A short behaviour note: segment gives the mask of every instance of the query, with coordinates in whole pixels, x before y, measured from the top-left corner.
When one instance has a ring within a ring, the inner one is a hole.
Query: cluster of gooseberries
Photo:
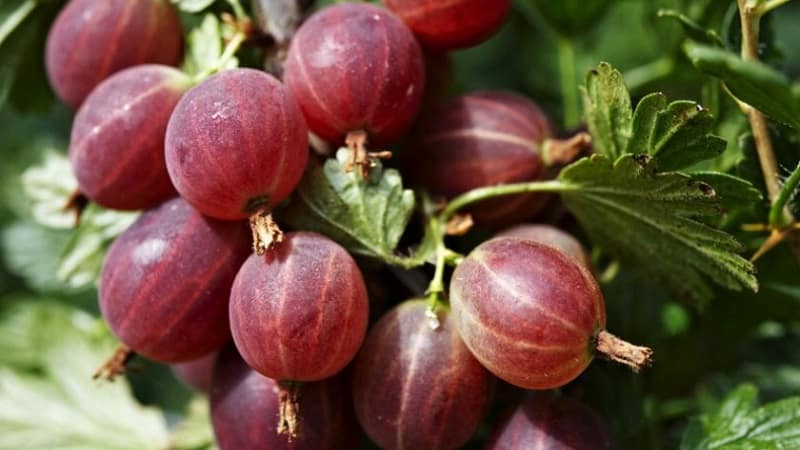
[[[214,430],[220,449],[356,449],[363,430],[375,444],[387,449],[454,449],[468,442],[491,403],[497,378],[520,388],[540,390],[561,387],[582,373],[596,354],[639,368],[649,362],[650,350],[628,344],[605,331],[604,300],[581,244],[568,234],[547,225],[516,225],[478,246],[456,267],[450,282],[450,306],[410,299],[392,308],[370,327],[368,289],[358,264],[344,248],[325,236],[302,230],[281,233],[270,215],[296,188],[309,161],[309,134],[336,146],[349,145],[355,168],[370,163],[366,145],[389,145],[407,136],[400,164],[408,180],[435,196],[448,200],[474,188],[546,178],[566,151],[555,142],[549,121],[532,100],[506,92],[476,92],[442,101],[433,71],[445,52],[481,43],[499,28],[509,8],[508,0],[384,0],[385,8],[363,3],[340,3],[311,14],[294,36],[286,56],[282,81],[263,71],[247,68],[223,70],[197,80],[174,68],[181,58],[183,42],[178,14],[166,0],[71,0],[59,15],[48,37],[46,60],[49,78],[60,99],[77,110],[71,134],[70,157],[82,196],[107,208],[146,211],[113,243],[104,262],[98,289],[102,314],[124,347],[112,362],[123,363],[132,352],[171,365],[190,384],[209,392]],[[604,430],[592,413],[567,398],[533,396],[500,421],[486,449],[524,449],[539,441],[539,448],[609,448]],[[536,193],[480,203],[469,210],[477,224],[494,230],[529,219],[550,200]],[[109,376],[120,367],[106,366]]]

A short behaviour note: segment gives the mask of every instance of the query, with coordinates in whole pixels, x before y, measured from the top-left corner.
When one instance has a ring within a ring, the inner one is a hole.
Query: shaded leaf
[[[40,224],[48,227],[60,229],[69,229],[75,226],[75,212],[64,209],[70,198],[78,188],[78,184],[72,171],[71,164],[66,156],[50,151],[45,154],[43,162],[39,165],[28,168],[22,175],[22,183],[23,189],[30,203],[31,212],[35,221]]]
[[[735,54],[729,51],[687,42],[684,47],[686,54],[696,67],[707,74],[717,77],[724,81],[733,94],[747,104],[751,105],[776,121],[781,122],[796,129],[800,129],[800,100],[795,96],[790,84],[784,75],[763,63],[751,61],[744,61]]]
[[[68,231],[47,229],[30,222],[19,221],[9,225],[2,230],[2,253],[5,264],[17,275],[25,279],[29,287],[39,292],[53,292],[63,289],[64,285],[56,275],[59,264],[59,254],[69,238]]]
[[[527,0],[534,5],[539,12],[551,26],[562,34],[571,35],[576,35],[586,33],[588,29],[597,24],[603,15],[608,12],[612,3],[610,0],[564,0],[556,2],[549,0]]]
[[[204,396],[195,396],[189,404],[188,409],[182,421],[171,431],[169,449],[172,450],[217,450],[216,442],[211,424],[210,409],[208,398]]]
[[[675,20],[683,27],[684,31],[688,37],[697,41],[707,44],[711,44],[722,48],[724,44],[720,36],[713,30],[705,28],[687,16],[676,11],[672,10],[658,10],[658,17],[663,17]]]
[[[404,189],[400,175],[395,169],[385,169],[379,164],[372,168],[368,179],[364,180],[356,171],[347,172],[343,167],[348,157],[348,150],[339,150],[336,159],[330,159],[321,167],[315,164],[311,164],[287,208],[280,212],[280,217],[293,228],[315,231],[327,235],[354,253],[381,259],[388,262],[397,262],[398,258],[395,254],[395,249],[407,225],[414,207],[415,201],[413,191]]]
[[[693,179],[707,184],[713,187],[719,198],[722,208],[728,211],[741,208],[752,208],[764,199],[761,192],[757,189],[749,182],[741,178],[731,175],[718,172],[712,172],[700,171],[689,173]]]
[[[654,275],[684,297],[699,301],[708,300],[713,294],[703,274],[721,285],[736,290],[747,288],[755,291],[758,287],[753,265],[737,254],[742,248],[733,237],[704,223],[698,219],[719,215],[719,199],[711,187],[680,173],[657,173],[649,158],[624,155],[613,165],[607,158],[599,155],[576,162],[564,170],[558,179],[569,187],[561,194],[565,204],[576,216],[592,240],[609,252]]]

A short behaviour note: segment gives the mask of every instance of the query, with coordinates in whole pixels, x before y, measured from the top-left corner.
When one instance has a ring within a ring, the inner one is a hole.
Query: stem
[[[16,9],[9,15],[4,18],[4,20],[0,26],[0,43],[4,42],[7,37],[35,10],[39,3],[37,0],[27,0],[21,5],[16,7]]]
[[[231,7],[237,20],[241,21],[244,20],[250,20],[246,13],[239,0],[227,0],[227,2]]]
[[[623,340],[604,330],[597,334],[595,350],[602,356],[613,361],[623,364],[631,368],[634,372],[638,372],[645,367],[649,366],[652,362],[653,351],[649,348],[634,345]]]
[[[563,104],[564,127],[568,129],[578,126],[580,119],[578,100],[579,94],[576,79],[575,57],[574,42],[568,36],[559,35],[557,39],[558,56]]]
[[[798,166],[786,181],[783,186],[779,194],[772,205],[769,215],[769,224],[775,228],[781,228],[786,225],[784,209],[800,183],[800,163]]]
[[[475,189],[459,196],[452,200],[438,217],[441,222],[445,223],[460,210],[471,205],[487,199],[503,196],[523,193],[540,192],[563,192],[575,189],[559,181],[556,180],[552,181],[541,181],[493,186]]]
[[[298,438],[301,432],[299,418],[300,413],[299,409],[300,383],[289,381],[284,382],[279,382],[279,419],[277,431],[279,435],[287,435],[290,442]]]
[[[93,375],[93,379],[103,379],[109,381],[113,381],[117,376],[125,374],[127,363],[136,355],[130,348],[123,344],[119,344],[113,355],[97,369]]]
[[[197,74],[194,79],[195,83],[199,83],[214,74],[222,70],[230,61],[246,39],[246,35],[242,30],[238,30],[227,44],[222,54],[216,64]]]

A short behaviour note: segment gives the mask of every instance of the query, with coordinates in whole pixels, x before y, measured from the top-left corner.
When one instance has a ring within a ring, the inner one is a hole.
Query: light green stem
[[[211,67],[201,72],[195,76],[195,82],[198,83],[202,81],[225,68],[235,54],[240,48],[246,38],[245,33],[241,31],[237,31],[233,38],[228,43],[218,61]]]
[[[560,181],[555,180],[553,181],[544,181],[512,184],[500,185],[475,189],[459,196],[452,200],[442,212],[439,216],[442,223],[446,223],[459,211],[464,208],[488,199],[504,196],[523,193],[542,192],[563,192],[576,189]]]
[[[579,96],[576,77],[575,56],[574,42],[567,36],[559,35],[557,39],[558,55],[563,105],[563,109],[564,127],[568,129],[576,126],[580,123]]]
[[[771,208],[769,215],[769,222],[773,227],[780,228],[786,225],[786,216],[784,212],[784,209],[800,183],[800,163],[786,181]]]
[[[241,21],[244,20],[250,20],[246,13],[239,0],[226,0],[231,7],[237,20]]]

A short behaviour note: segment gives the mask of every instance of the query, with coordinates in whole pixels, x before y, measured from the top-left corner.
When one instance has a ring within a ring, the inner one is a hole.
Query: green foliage
[[[216,0],[169,0],[174,4],[182,11],[189,13],[197,13],[202,11],[210,7]]]
[[[384,169],[380,163],[374,164],[366,181],[356,170],[346,171],[345,167],[350,151],[340,149],[336,159],[330,159],[321,167],[315,164],[311,164],[287,208],[280,213],[280,218],[294,228],[316,231],[325,234],[338,242],[353,253],[376,258],[389,262],[403,262],[395,253],[396,247],[408,223],[415,204],[413,192],[404,188],[399,173],[393,169]]]
[[[198,75],[213,69],[225,70],[237,67],[239,61],[235,58],[231,58],[224,62],[224,67],[218,67],[224,51],[223,38],[225,31],[225,25],[213,14],[209,13],[204,15],[202,21],[188,33],[186,55],[182,67],[185,72],[191,75]],[[182,3],[203,3],[190,1]]]
[[[742,248],[734,238],[701,222],[697,218],[719,215],[717,196],[711,187],[679,173],[658,173],[649,157],[623,156],[613,164],[605,157],[600,155],[577,162],[563,171],[558,178],[570,188],[561,194],[565,204],[576,216],[593,241],[601,244],[608,251],[655,275],[684,297],[707,302],[712,296],[711,288],[700,274],[705,274],[718,283],[732,289],[748,288],[757,291],[758,285],[752,265],[736,253]]]
[[[745,103],[753,106],[772,118],[796,129],[800,129],[800,99],[795,95],[787,78],[782,74],[764,63],[743,60],[733,53],[725,50],[688,42],[684,48],[687,55],[697,68],[708,74],[719,78],[723,80],[732,93]]]
[[[132,397],[127,383],[122,379],[112,384],[93,381],[89,375],[113,350],[113,340],[100,320],[87,314],[53,302],[28,300],[16,302],[3,310],[0,320],[0,345],[3,363],[0,369],[0,449],[93,450],[165,450],[168,437],[165,421],[157,410],[140,406]]]
[[[788,449],[800,447],[800,397],[789,398],[757,407],[758,390],[755,386],[746,384],[732,391],[713,412],[703,415],[692,423],[685,433],[680,450],[709,450],[713,449],[726,450],[757,450]]]

